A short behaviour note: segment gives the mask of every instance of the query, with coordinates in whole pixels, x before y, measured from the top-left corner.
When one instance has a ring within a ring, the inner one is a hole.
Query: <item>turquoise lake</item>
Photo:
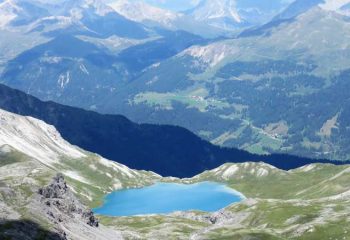
[[[109,194],[105,198],[104,206],[94,209],[94,212],[101,215],[112,216],[127,216],[153,214],[165,214],[177,211],[199,210],[204,211],[211,212],[219,210],[233,203],[239,202],[244,198],[241,194],[233,190],[222,184],[211,182],[201,182],[203,183],[191,184],[192,185],[169,183],[158,183],[154,185],[138,189],[131,189],[116,191]]]

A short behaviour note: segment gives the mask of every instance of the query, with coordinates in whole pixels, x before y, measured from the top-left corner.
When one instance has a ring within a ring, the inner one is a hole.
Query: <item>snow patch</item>
[[[4,29],[10,22],[16,18],[16,15],[12,14],[1,13],[0,16],[0,29]]]
[[[11,0],[8,0],[1,3],[0,4],[0,29],[4,29],[10,22],[16,18],[17,18],[18,14],[22,9],[18,6]]]
[[[70,80],[70,73],[68,70],[65,74],[61,74],[58,79],[58,83],[61,89],[63,89],[69,84]]]
[[[238,23],[242,22],[241,18],[238,13],[236,6],[236,1],[234,0],[206,0],[196,8],[194,10],[192,14],[192,15],[196,20],[200,21],[204,21],[210,19],[215,19],[224,18],[231,19],[236,22]]]
[[[113,8],[117,12],[127,18],[134,21],[138,22],[151,21],[156,22],[162,25],[170,27],[172,22],[180,16],[180,15],[167,10],[162,9],[149,5],[144,2],[140,1],[119,0],[112,2],[108,5]]]
[[[105,16],[110,13],[112,13],[115,11],[111,7],[103,3],[105,2],[98,0],[83,0],[81,4],[80,2],[80,6],[79,5],[77,7],[79,8],[81,6],[84,9],[93,9],[94,13],[100,16]],[[79,4],[79,1],[77,1],[78,3]]]

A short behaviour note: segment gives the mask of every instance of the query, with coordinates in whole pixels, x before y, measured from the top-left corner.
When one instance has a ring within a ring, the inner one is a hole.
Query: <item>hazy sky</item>
[[[175,11],[184,11],[192,8],[198,4],[201,0],[140,0],[145,2],[158,7]],[[260,9],[264,9],[274,8],[278,6],[279,5],[284,5],[293,1],[295,0],[234,0],[237,2],[237,6],[243,8],[256,7]],[[38,1],[44,1],[42,2],[48,1],[52,2],[54,0],[35,0]],[[104,0],[102,1],[108,2],[117,1],[115,0]],[[141,1],[139,0],[129,0],[132,1]],[[0,0],[0,3],[4,1],[5,0]]]
[[[188,10],[188,9],[192,8],[198,4],[201,0],[143,0],[146,2],[152,5],[171,10],[180,11]],[[286,4],[290,3],[295,0],[236,0],[237,4],[238,7],[247,8],[252,8],[256,7],[260,9],[264,9],[267,10],[271,8],[277,8],[281,6],[285,6]]]
[[[197,5],[200,0],[145,0],[145,2],[149,3],[156,6],[167,9],[169,9],[177,11],[182,11],[187,10]]]

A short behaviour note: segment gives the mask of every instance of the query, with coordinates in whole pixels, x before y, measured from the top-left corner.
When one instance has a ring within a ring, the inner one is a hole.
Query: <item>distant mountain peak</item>
[[[0,3],[0,29],[5,29],[12,32],[39,32],[43,33],[47,36],[56,36],[63,33],[74,34],[78,33],[81,34],[109,37],[113,35],[134,38],[147,38],[151,31],[143,25],[128,19],[118,13],[103,0],[55,0],[51,1],[39,0],[7,0],[4,2]]]
[[[242,20],[238,13],[236,7],[236,1],[234,0],[203,0],[198,6],[191,10],[192,14],[193,17],[197,20],[216,19],[220,18],[224,18],[231,19],[239,24]]]
[[[233,0],[202,0],[197,6],[190,10],[186,11],[186,13],[198,21],[202,21],[206,22],[210,25],[227,30],[232,30],[259,25],[261,25],[269,21],[289,5],[290,0],[281,0],[259,1]]]
[[[10,24],[20,25],[25,24],[41,20],[40,19],[54,16],[56,17],[60,16],[71,17],[74,19],[81,19],[84,11],[88,11],[95,14],[100,16],[104,16],[115,11],[110,7],[99,0],[55,0],[50,2],[42,0],[6,0],[0,4],[0,28],[4,28]]]
[[[131,20],[138,22],[149,21],[158,23],[162,25],[166,25],[166,26],[170,25],[172,21],[179,17],[181,14],[177,13],[167,10],[156,7],[139,0],[135,1],[125,0],[115,0],[107,4],[112,8],[121,15]]]
[[[0,4],[0,28],[2,28],[4,27],[14,19],[17,17],[17,13],[21,10],[13,1],[14,0],[7,0],[1,3]]]
[[[275,16],[275,20],[277,19],[281,20],[286,19],[291,19],[300,15],[312,9],[313,8],[320,8],[325,11],[332,11],[345,15],[349,15],[350,13],[349,9],[345,7],[350,4],[350,0],[307,0],[309,1],[301,0],[297,0],[292,3],[280,14],[276,17]]]
[[[100,0],[60,0],[49,2],[42,0],[36,0],[37,3],[44,6],[49,9],[51,14],[56,16],[59,15],[72,15],[76,16],[80,12],[86,11],[90,11],[95,14],[100,16],[104,16],[110,13],[116,12],[112,9],[112,8]]]
[[[49,15],[49,13],[46,9],[39,5],[35,1],[21,0],[6,0],[0,4],[0,29],[6,28],[10,25],[14,25],[18,26],[32,22],[40,18],[45,17]]]

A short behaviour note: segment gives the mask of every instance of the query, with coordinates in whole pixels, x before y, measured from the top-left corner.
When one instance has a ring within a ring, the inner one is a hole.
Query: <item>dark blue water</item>
[[[139,189],[132,189],[116,191],[106,196],[104,205],[93,210],[98,214],[110,216],[127,216],[151,214],[164,214],[179,211],[198,210],[211,212],[219,210],[231,204],[242,200],[242,195],[229,188],[224,185],[212,182],[204,182],[190,185],[169,183],[160,183],[147,187]]]

